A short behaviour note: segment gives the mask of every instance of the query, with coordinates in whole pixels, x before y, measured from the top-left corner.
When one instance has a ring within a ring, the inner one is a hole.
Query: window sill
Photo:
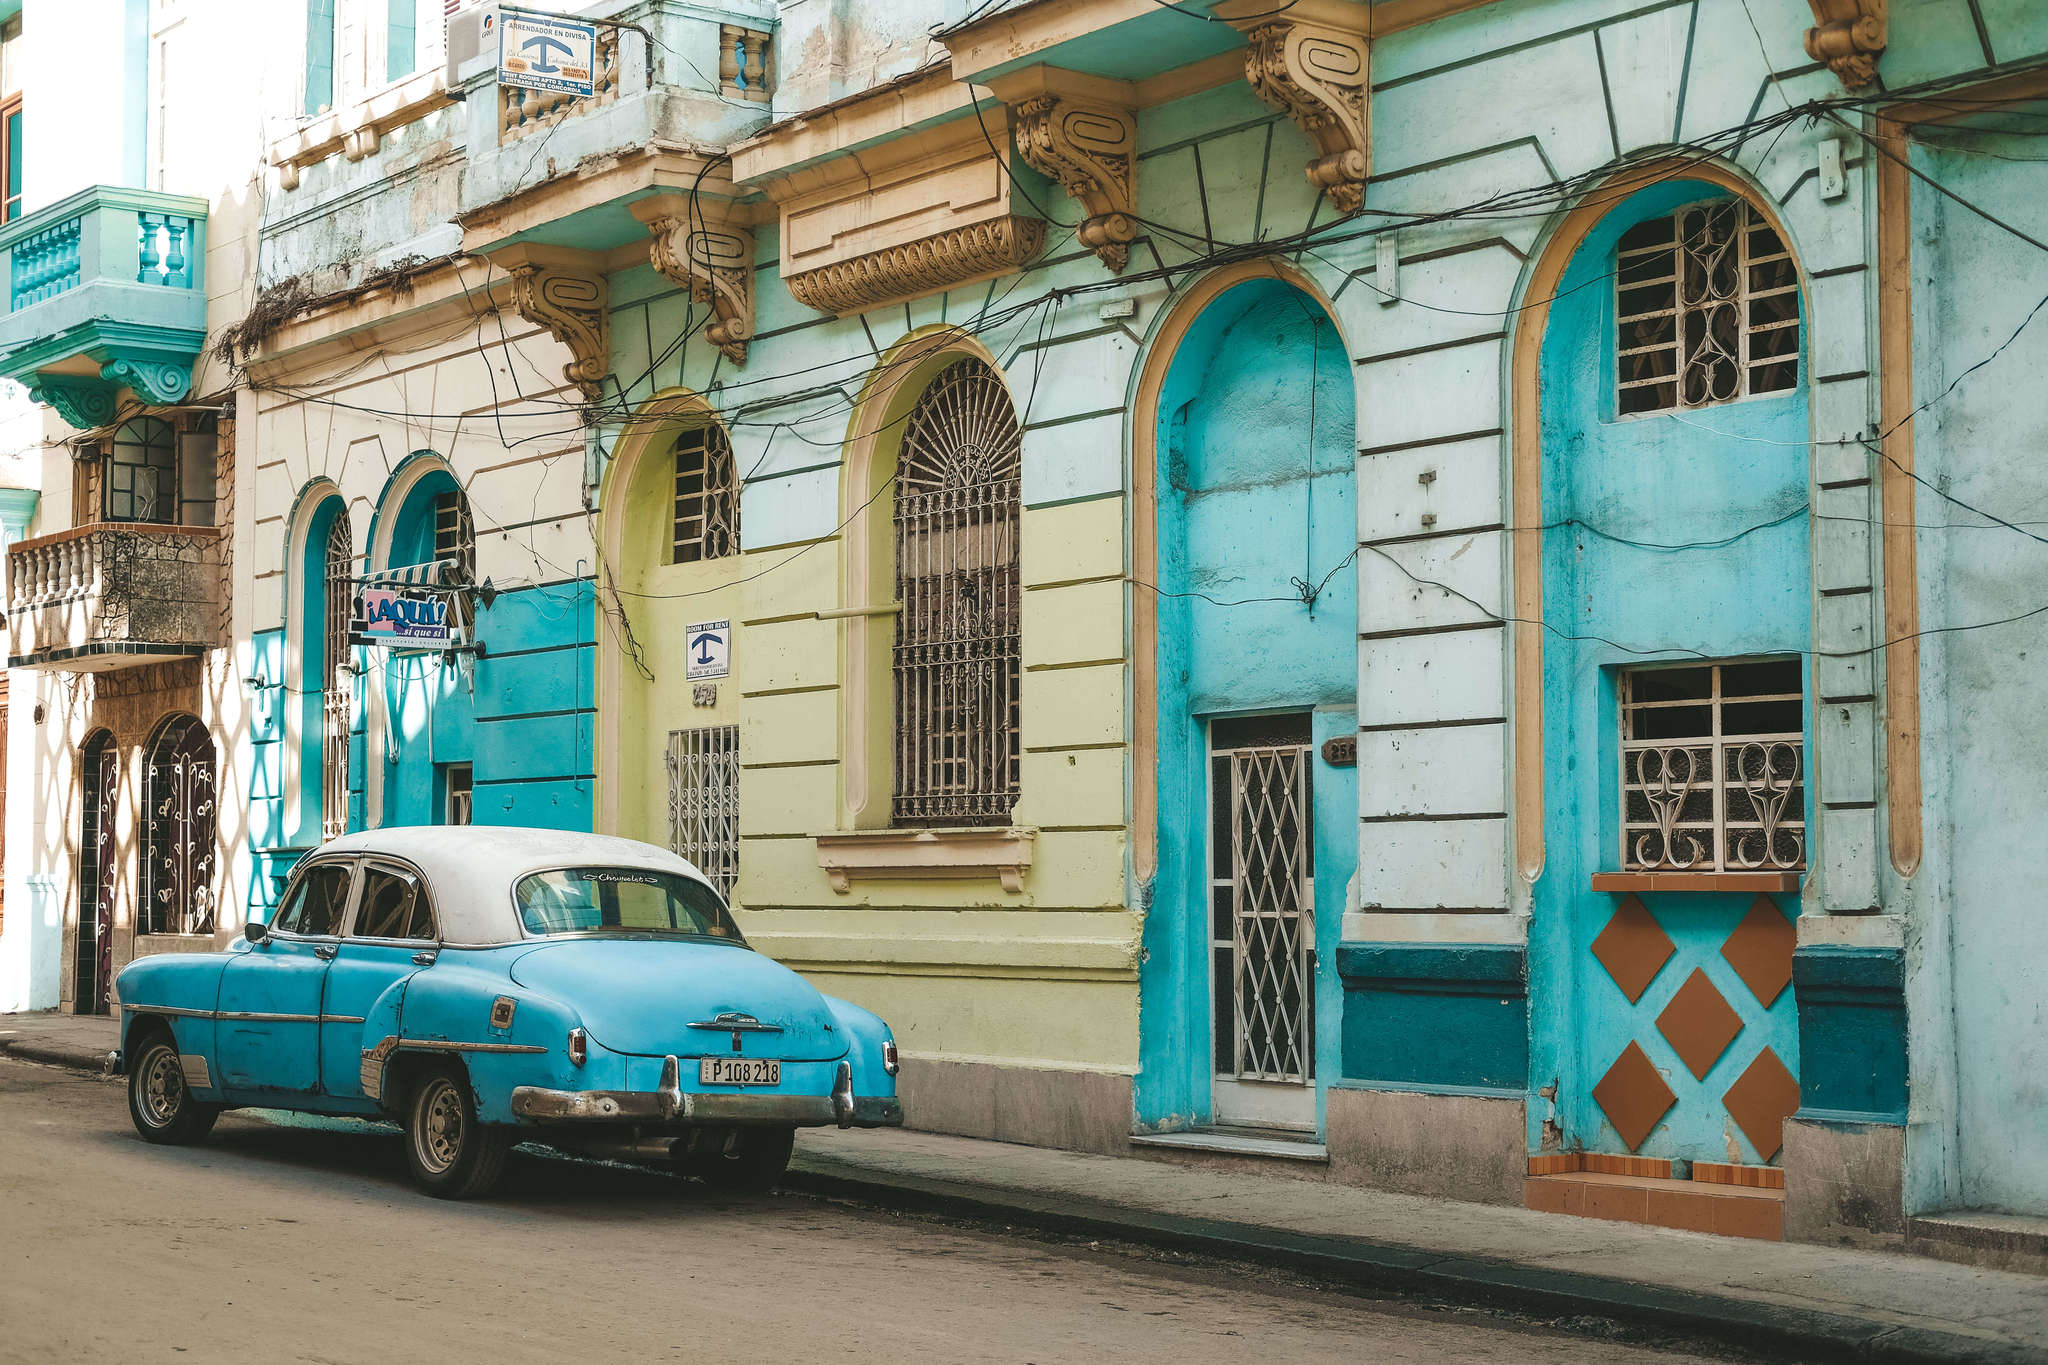
[[[995,879],[1010,893],[1021,893],[1024,873],[1032,863],[1037,829],[1029,827],[992,827],[984,828],[863,830],[816,835],[818,865],[827,872],[834,893],[848,894],[855,879],[913,878],[957,880]]]
[[[1760,892],[1797,893],[1804,874],[1799,871],[1715,872],[1664,871],[1660,872],[1609,872],[1592,874],[1592,889],[1596,892]]]

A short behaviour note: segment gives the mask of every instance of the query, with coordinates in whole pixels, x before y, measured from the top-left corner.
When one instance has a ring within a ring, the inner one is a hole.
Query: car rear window
[[[527,875],[516,884],[515,895],[526,932],[542,935],[601,932],[706,938],[744,943],[717,890],[703,882],[677,874],[647,869],[591,866],[566,868]]]

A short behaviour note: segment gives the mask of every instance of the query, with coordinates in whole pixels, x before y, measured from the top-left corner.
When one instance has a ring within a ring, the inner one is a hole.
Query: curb
[[[2021,1345],[1894,1325],[1836,1314],[1500,1260],[1446,1255],[1411,1246],[1300,1234],[1278,1229],[1128,1208],[1108,1203],[906,1177],[882,1178],[809,1161],[800,1156],[782,1182],[783,1188],[910,1211],[1021,1226],[1048,1233],[1127,1242],[1158,1249],[1287,1268],[1370,1293],[1414,1296],[1546,1316],[1595,1315],[1806,1361],[1885,1362],[1889,1365],[2040,1365],[2043,1356]]]
[[[0,1056],[58,1067],[99,1077],[111,1076],[106,1053],[81,1048],[76,1045],[30,1038],[0,1039]]]

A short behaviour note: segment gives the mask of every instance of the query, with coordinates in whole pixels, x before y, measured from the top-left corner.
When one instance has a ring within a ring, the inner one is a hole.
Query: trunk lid
[[[838,1059],[848,1048],[822,996],[796,973],[751,950],[732,945],[681,940],[587,938],[544,943],[516,959],[509,974],[517,984],[546,993],[579,1011],[592,1041],[615,1052],[644,1055],[735,1055],[730,1027],[696,1028],[726,1014],[743,1014],[780,1031],[742,1030],[738,1055],[796,1061]]]

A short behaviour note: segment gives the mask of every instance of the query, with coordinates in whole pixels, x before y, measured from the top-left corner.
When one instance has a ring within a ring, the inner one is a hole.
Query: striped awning
[[[458,586],[458,562],[451,559],[441,559],[413,565],[394,567],[366,575],[357,582],[364,586],[412,586],[441,587]]]

